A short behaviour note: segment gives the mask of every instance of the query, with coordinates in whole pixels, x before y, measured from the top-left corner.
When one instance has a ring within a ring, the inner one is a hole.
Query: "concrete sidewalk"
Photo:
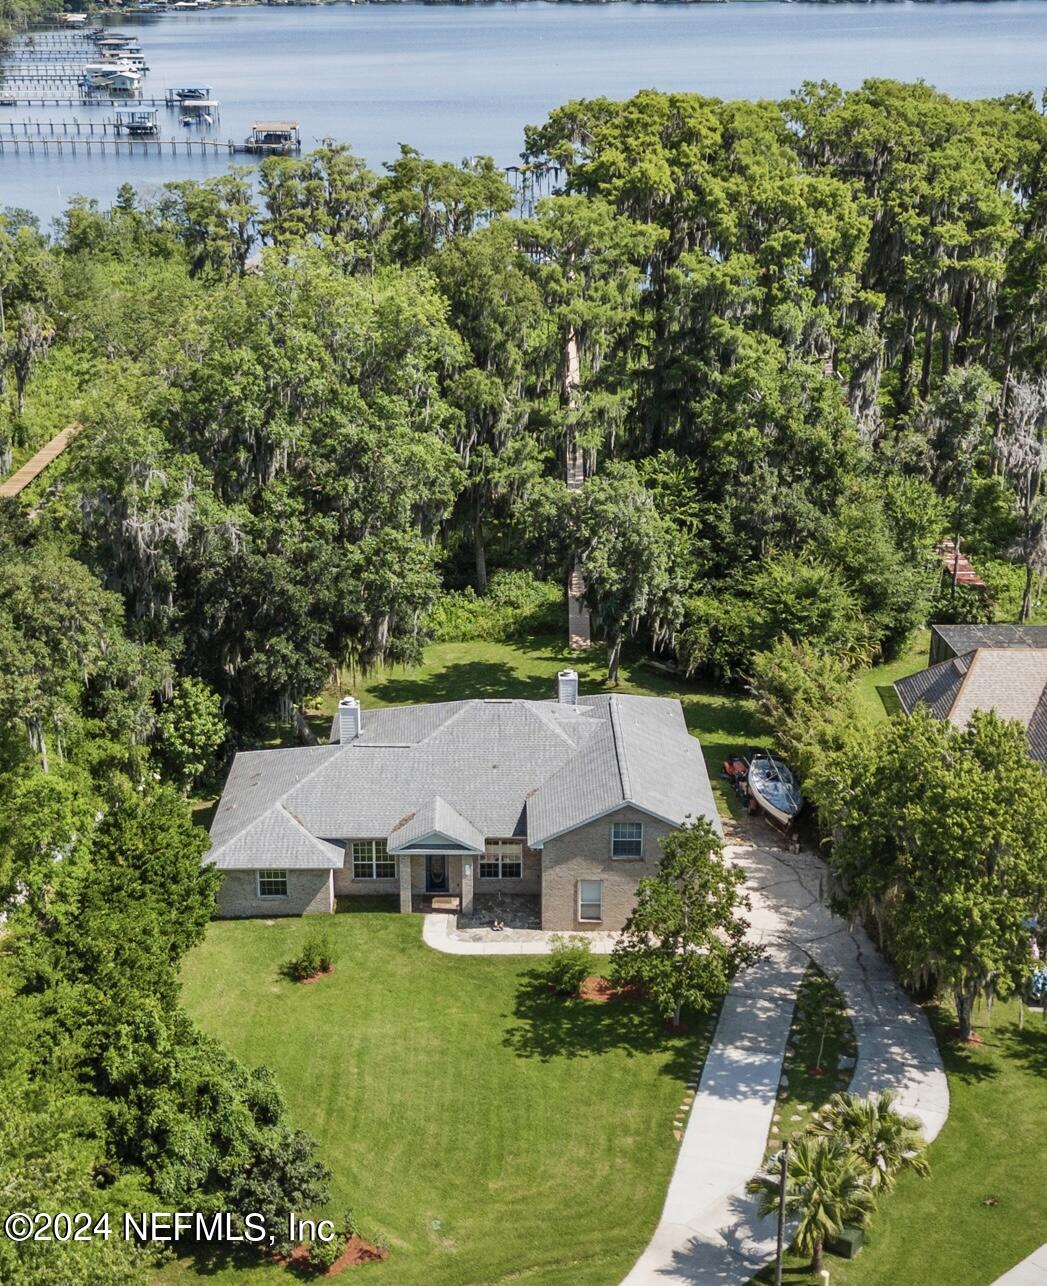
[[[1047,1286],[1047,1243],[1002,1276],[997,1279],[993,1286]]]
[[[423,921],[422,937],[427,946],[442,953],[456,955],[545,955],[550,953],[552,948],[551,940],[555,937],[572,936],[540,930],[508,928],[497,933],[489,929],[457,929],[457,916],[441,913],[426,914]],[[583,935],[590,941],[593,954],[610,954],[619,935],[608,932],[591,932]]]
[[[769,947],[767,957],[740,975],[725,999],[673,1173],[662,1215],[651,1242],[625,1280],[628,1286],[652,1282],[747,1282],[775,1252],[775,1220],[760,1221],[745,1186],[762,1164],[778,1089],[796,993],[808,961],[801,951],[777,944]]]

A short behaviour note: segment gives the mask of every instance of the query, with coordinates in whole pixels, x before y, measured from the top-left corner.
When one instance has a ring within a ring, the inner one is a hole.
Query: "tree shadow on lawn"
[[[253,1247],[225,1242],[200,1242],[193,1250],[183,1245],[175,1256],[182,1264],[191,1264],[193,1273],[202,1277],[208,1277],[231,1271],[248,1272],[273,1262]]]
[[[548,1061],[559,1057],[576,1058],[595,1056],[614,1051],[625,1052],[630,1056],[662,1053],[668,1057],[661,1073],[685,1081],[694,1064],[694,1047],[706,1035],[711,1018],[705,1015],[685,1017],[686,1026],[678,1034],[671,1031],[651,1004],[626,998],[603,1003],[563,997],[551,991],[543,970],[536,968],[522,974],[514,1009],[515,1023],[506,1029],[502,1044],[521,1057]]]
[[[478,697],[546,698],[552,696],[549,677],[522,675],[506,662],[469,661],[449,664],[441,670],[425,677],[407,675],[386,677],[371,687],[372,694],[382,701],[394,705],[427,703],[460,700]]]
[[[994,1033],[989,1032],[983,1037],[986,1045],[965,1045],[958,1042],[955,1036],[955,1016],[951,1010],[939,1005],[929,1005],[926,1011],[932,1026],[947,1075],[971,1083],[987,1081],[999,1076],[999,1068],[986,1060],[993,1048],[1000,1049]]]
[[[995,1041],[1003,1057],[1011,1064],[1022,1067],[1038,1077],[1047,1077],[1047,1024],[1041,1011],[1027,1008],[1024,1028],[1019,1030],[1016,1023],[1012,1022],[1000,1028]]]

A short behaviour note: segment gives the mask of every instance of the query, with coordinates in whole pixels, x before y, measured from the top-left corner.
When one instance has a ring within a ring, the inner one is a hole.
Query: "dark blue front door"
[[[442,855],[431,855],[426,857],[426,891],[430,893],[447,893],[449,888],[448,879],[447,858]]]

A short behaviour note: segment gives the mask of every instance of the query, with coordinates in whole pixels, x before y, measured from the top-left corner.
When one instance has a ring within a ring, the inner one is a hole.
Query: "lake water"
[[[998,0],[994,3],[808,5],[775,3],[578,5],[531,2],[515,4],[231,8],[120,20],[120,29],[138,33],[150,68],[144,92],[157,96],[175,83],[209,83],[222,106],[214,137],[242,139],[255,119],[297,118],[306,149],[325,136],[347,141],[375,167],[394,157],[402,141],[439,160],[486,153],[505,165],[518,159],[524,124],[542,122],[551,108],[572,97],[604,95],[622,98],[646,86],[729,97],[782,97],[806,79],[830,79],[848,88],[873,75],[926,80],[953,94],[971,97],[1042,88],[1047,77],[1047,0]],[[108,204],[122,181],[146,190],[170,178],[215,174],[230,164],[228,157],[13,155],[0,156],[0,205],[27,206],[47,221],[78,191]],[[103,117],[109,109],[0,108],[0,130],[6,120]],[[161,109],[165,136],[186,134],[174,114]]]

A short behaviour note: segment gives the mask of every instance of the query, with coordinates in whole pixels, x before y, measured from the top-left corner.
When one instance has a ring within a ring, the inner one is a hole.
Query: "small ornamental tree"
[[[181,680],[170,703],[159,718],[158,727],[160,752],[172,775],[179,785],[188,790],[213,764],[216,753],[228,735],[228,727],[222,715],[220,697],[204,683],[191,676]]]
[[[662,1014],[679,1028],[683,1006],[704,1012],[726,990],[734,970],[757,959],[761,950],[745,941],[748,923],[738,912],[750,909],[750,901],[742,889],[745,876],[741,868],[724,860],[722,841],[704,817],[663,838],[663,855],[656,875],[639,881],[635,907],[612,954],[612,977],[617,986],[636,984],[652,997]]]

